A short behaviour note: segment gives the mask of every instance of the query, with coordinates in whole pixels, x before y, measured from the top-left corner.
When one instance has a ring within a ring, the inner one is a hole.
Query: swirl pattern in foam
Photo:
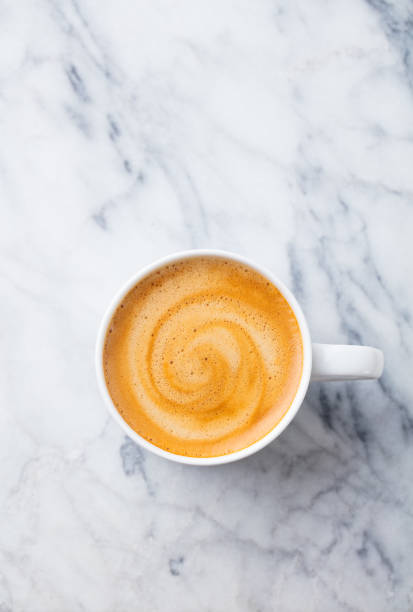
[[[279,421],[291,405],[301,378],[303,355],[301,335],[294,313],[277,288],[258,272],[245,265],[217,257],[198,257],[168,265],[144,278],[126,296],[114,314],[106,336],[103,358],[107,388],[120,414],[135,431],[156,446],[177,454],[199,457],[212,457],[237,451],[250,445],[268,433]]]

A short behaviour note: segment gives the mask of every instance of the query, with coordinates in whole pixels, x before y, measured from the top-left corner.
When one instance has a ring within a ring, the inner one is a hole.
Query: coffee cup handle
[[[365,346],[341,345],[312,343],[312,364],[311,381],[333,381],[363,379],[366,380],[379,378],[383,372],[384,358],[382,351],[376,348]]]

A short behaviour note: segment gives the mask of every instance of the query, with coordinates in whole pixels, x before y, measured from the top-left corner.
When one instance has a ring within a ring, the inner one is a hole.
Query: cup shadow
[[[368,387],[358,387],[356,383],[341,383],[312,383],[301,408],[293,421],[277,439],[257,453],[237,462],[206,468],[194,468],[200,471],[199,477],[203,479],[221,479],[236,486],[240,483],[246,500],[252,494],[258,498],[272,499],[275,504],[284,506],[285,511],[298,500],[303,507],[311,508],[316,500],[328,495],[341,505],[340,496],[354,498],[357,506],[363,486],[374,495],[380,479],[378,472],[382,469],[377,430],[375,411],[380,411],[388,401],[377,388],[370,391]],[[364,404],[369,398],[376,407],[365,411]],[[355,491],[360,484],[360,492]],[[184,466],[186,471],[191,466]]]

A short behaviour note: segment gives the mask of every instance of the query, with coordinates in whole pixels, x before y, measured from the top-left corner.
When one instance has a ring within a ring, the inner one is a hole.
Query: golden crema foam
[[[125,297],[113,316],[106,335],[103,358],[107,388],[117,409],[124,419],[138,434],[158,447],[176,454],[198,457],[212,457],[234,452],[249,446],[273,429],[291,405],[301,378],[303,358],[302,340],[297,321],[288,303],[275,286],[259,273],[246,265],[222,258],[203,256],[167,265],[141,280]]]

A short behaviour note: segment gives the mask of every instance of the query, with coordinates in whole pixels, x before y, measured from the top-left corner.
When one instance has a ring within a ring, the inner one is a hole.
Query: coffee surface
[[[141,280],[126,296],[113,315],[105,340],[103,360],[106,385],[118,411],[129,425],[144,438],[160,448],[177,454],[198,457],[211,457],[238,451],[252,444],[273,429],[291,405],[301,378],[303,358],[302,339],[294,313],[277,288],[259,273],[246,265],[217,257],[200,257],[167,265]]]

